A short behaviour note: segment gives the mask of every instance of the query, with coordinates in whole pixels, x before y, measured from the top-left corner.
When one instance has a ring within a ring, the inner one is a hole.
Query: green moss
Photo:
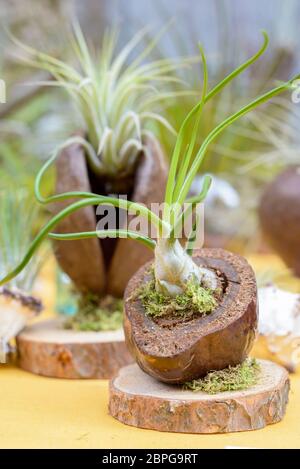
[[[205,392],[209,394],[214,394],[222,392],[244,390],[256,384],[258,380],[260,371],[260,364],[254,359],[249,359],[249,358],[239,365],[229,367],[218,371],[212,371],[202,378],[188,382],[184,384],[184,389],[188,389],[196,392],[199,391]]]
[[[184,293],[176,296],[174,299],[156,291],[154,276],[148,283],[139,288],[136,293],[137,297],[141,300],[145,309],[147,315],[156,318],[170,315],[176,317],[187,318],[196,314],[205,315],[209,313],[217,306],[217,302],[211,290],[204,288],[193,278],[192,278],[187,282]]]
[[[77,313],[66,321],[64,325],[66,329],[70,329],[84,331],[109,331],[116,330],[122,327],[123,319],[123,300],[114,298],[111,296],[107,296],[100,300],[97,296],[92,295],[88,295],[80,299]]]

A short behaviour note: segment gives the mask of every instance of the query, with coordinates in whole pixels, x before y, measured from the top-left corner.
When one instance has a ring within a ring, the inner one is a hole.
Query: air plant
[[[59,87],[68,92],[75,105],[85,131],[85,148],[90,167],[96,175],[115,178],[132,173],[143,148],[143,138],[151,132],[147,128],[152,121],[157,121],[174,134],[174,129],[161,114],[163,103],[167,98],[191,94],[188,90],[169,92],[167,87],[172,83],[182,84],[182,80],[174,76],[174,71],[194,62],[193,58],[176,60],[166,59],[143,63],[156,45],[163,31],[154,38],[141,53],[128,64],[128,60],[148,31],[147,27],[137,33],[120,52],[116,55],[117,33],[113,31],[107,31],[104,35],[101,47],[98,52],[93,53],[88,45],[77,21],[74,21],[70,43],[74,52],[76,62],[74,66],[25,45],[12,36],[12,40],[26,53],[21,58],[25,63],[45,71],[53,76],[54,80],[40,82],[41,85]]]
[[[44,197],[41,192],[41,183],[46,171],[56,158],[57,152],[43,167],[36,178],[35,193],[39,202],[45,204],[77,198],[81,199],[60,211],[45,225],[36,237],[22,261],[0,281],[0,285],[10,280],[19,274],[27,264],[42,241],[47,237],[62,241],[89,238],[124,237],[138,241],[154,251],[153,273],[156,293],[173,298],[184,295],[187,284],[193,281],[212,295],[216,295],[221,285],[217,270],[224,269],[228,284],[226,294],[231,291],[232,299],[222,312],[226,325],[221,327],[217,320],[217,332],[199,338],[198,326],[194,326],[197,333],[197,352],[194,343],[192,358],[190,349],[184,351],[184,344],[176,344],[175,338],[171,338],[169,347],[173,349],[170,355],[164,356],[167,345],[160,346],[157,341],[165,335],[165,329],[160,329],[162,336],[157,336],[152,353],[147,348],[150,342],[146,338],[140,343],[135,334],[139,327],[137,323],[133,324],[135,316],[140,314],[141,308],[135,297],[128,297],[145,273],[146,266],[135,275],[127,288],[125,331],[139,363],[145,371],[165,381],[180,382],[200,375],[209,369],[218,369],[239,363],[244,360],[254,339],[257,318],[256,305],[256,287],[253,272],[245,260],[224,251],[217,253],[221,260],[215,259],[209,268],[192,257],[197,222],[193,226],[186,245],[182,246],[177,238],[178,228],[189,211],[194,212],[197,204],[204,201],[212,179],[208,175],[204,178],[202,189],[198,195],[192,198],[188,198],[190,187],[203,162],[207,149],[224,130],[258,106],[291,87],[293,80],[283,83],[258,97],[229,116],[209,132],[200,147],[196,147],[196,139],[201,121],[201,117],[206,104],[220,92],[235,78],[259,58],[268,46],[268,36],[264,33],[264,43],[260,50],[232,72],[208,92],[208,74],[205,54],[200,46],[200,52],[203,64],[203,81],[201,99],[185,118],[179,131],[173,153],[166,187],[164,210],[160,216],[144,205],[119,198],[104,196],[82,191],[75,191]],[[83,207],[108,204],[138,214],[156,227],[157,239],[155,240],[144,234],[125,228],[106,229],[93,231],[61,234],[52,232],[53,228],[62,220]],[[221,346],[226,348],[226,353],[220,355],[211,343],[206,343],[219,333]],[[142,333],[156,334],[157,328],[149,329],[149,322],[145,322]],[[230,332],[232,327],[243,328],[238,332],[235,328],[235,336]],[[231,304],[236,305],[234,311],[230,310],[227,317],[227,311]],[[212,357],[203,358],[209,348]],[[209,253],[206,258],[214,258],[216,253]],[[189,203],[187,210],[183,210],[185,202]],[[226,263],[231,266],[226,275]],[[236,293],[236,281],[241,286]]]

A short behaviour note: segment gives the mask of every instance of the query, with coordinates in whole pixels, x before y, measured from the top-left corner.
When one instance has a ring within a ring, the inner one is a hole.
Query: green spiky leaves
[[[116,54],[117,36],[115,31],[105,32],[99,51],[95,52],[89,46],[78,23],[74,21],[70,42],[74,53],[75,65],[68,63],[34,49],[13,38],[14,42],[24,51],[22,59],[32,66],[42,69],[51,74],[54,80],[39,82],[40,85],[59,87],[68,92],[79,113],[86,132],[88,159],[92,169],[95,173],[114,177],[131,173],[138,157],[143,149],[143,137],[150,132],[149,123],[157,122],[176,135],[175,131],[163,116],[163,107],[167,99],[183,94],[192,94],[190,90],[182,89],[176,92],[169,91],[168,84],[182,81],[173,75],[178,68],[187,66],[196,60],[194,58],[178,59],[165,59],[145,62],[156,45],[162,33],[158,34],[135,58],[131,59],[137,48],[146,37],[148,27],[139,32]]]

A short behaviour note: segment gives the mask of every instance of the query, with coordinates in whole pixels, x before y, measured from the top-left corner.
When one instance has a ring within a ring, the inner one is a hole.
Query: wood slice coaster
[[[123,366],[133,362],[132,358],[126,347],[124,340],[123,330],[103,332],[88,332],[68,330],[63,328],[63,320],[57,319],[37,323],[24,329],[18,336],[17,341],[19,356],[19,362],[22,369],[37,374],[50,377],[76,379],[80,378],[87,379],[109,379]]]
[[[244,391],[225,392],[212,395],[201,392],[196,392],[184,390],[179,386],[163,384],[146,374],[135,364],[130,365],[120,369],[116,377],[111,380],[109,408],[110,414],[123,423],[142,428],[163,431],[189,433],[222,433],[260,429],[267,425],[278,422],[283,418],[288,400],[289,388],[289,379],[287,371],[282,367],[272,362],[264,360],[258,360],[261,366],[261,371],[259,382],[254,386]]]

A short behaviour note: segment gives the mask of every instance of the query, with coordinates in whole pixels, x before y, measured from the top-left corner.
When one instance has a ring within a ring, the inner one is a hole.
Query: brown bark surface
[[[50,377],[76,379],[109,379],[123,366],[133,362],[125,344],[122,330],[107,332],[87,332],[68,330],[64,330],[60,320],[51,320],[42,322],[26,328],[18,337],[17,341],[19,356],[19,362],[22,369],[37,374]]]
[[[135,294],[137,288],[149,281],[149,264],[141,268],[130,281],[125,293],[125,316],[124,325],[126,341],[130,350],[143,370],[158,379],[168,383],[180,383],[202,376],[211,370],[217,370],[240,363],[246,358],[254,342],[257,325],[257,293],[255,276],[253,270],[244,258],[221,249],[201,249],[194,255],[194,261],[198,264],[211,269],[223,276],[223,297],[215,310],[204,316],[198,316],[186,321],[179,320],[171,326],[157,322],[145,314],[144,306],[141,301]]]
[[[288,267],[290,267],[296,275],[300,276],[300,166],[292,166],[283,171],[277,178],[267,186],[263,194],[259,208],[259,214],[260,222],[263,232],[273,248],[281,257]]]
[[[58,241],[54,243],[56,257],[62,269],[72,280],[79,291],[100,294],[105,290],[105,269],[103,257],[98,238],[93,239],[85,239],[73,241]],[[56,193],[72,191],[82,191],[91,192],[86,161],[83,149],[78,144],[74,144],[62,151],[56,161]],[[94,207],[90,206],[81,209],[75,212],[60,222],[55,231],[59,233],[69,233],[87,231],[94,231],[96,228],[96,219]],[[54,208],[56,212],[69,205],[76,200],[68,200],[60,203],[56,203]]]
[[[258,383],[254,386],[244,391],[227,392],[211,395],[201,392],[184,391],[180,386],[162,384],[146,374],[136,365],[130,365],[121,369],[116,377],[111,380],[110,387],[109,411],[111,415],[123,423],[141,428],[163,431],[187,433],[223,433],[240,431],[255,430],[280,421],[284,416],[288,400],[289,388],[288,372],[277,364],[260,359],[261,373]]]

